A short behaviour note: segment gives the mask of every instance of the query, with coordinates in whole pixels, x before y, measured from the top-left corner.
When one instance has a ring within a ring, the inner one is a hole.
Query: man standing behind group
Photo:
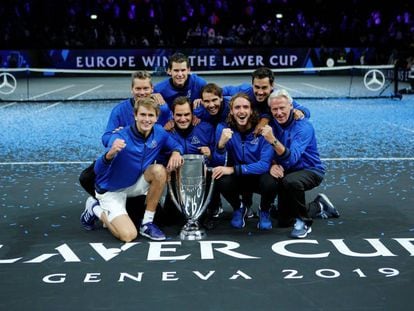
[[[245,83],[235,86],[223,86],[223,96],[232,96],[240,92],[247,94],[249,97],[254,109],[259,113],[260,119],[258,124],[255,130],[255,134],[259,133],[261,128],[265,125],[267,125],[272,118],[267,102],[269,95],[274,91],[274,82],[275,78],[271,69],[266,67],[262,67],[255,70],[252,74],[251,84]],[[294,101],[293,104],[295,116],[295,119],[300,119],[304,117],[309,118],[311,113],[308,109]]]
[[[269,173],[278,180],[278,220],[281,227],[294,225],[291,236],[297,238],[304,238],[311,232],[312,218],[322,213],[330,217],[339,217],[339,214],[325,194],[319,194],[316,199],[307,205],[305,198],[305,192],[318,186],[324,178],[325,168],[320,159],[314,128],[307,119],[297,120],[293,117],[293,100],[287,91],[281,90],[271,93],[267,101],[273,117],[271,124],[263,127],[261,133],[274,150],[276,154],[275,159],[277,164],[273,164]]]
[[[144,216],[139,229],[140,234],[154,240],[162,240],[166,238],[164,234],[153,222],[156,209],[166,183],[167,175],[165,167],[160,164],[153,164],[163,148],[169,150],[171,154],[167,166],[167,170],[173,170],[182,165],[182,157],[183,149],[161,126],[156,123],[159,112],[159,104],[151,97],[145,97],[137,100],[134,109],[135,123],[113,134],[110,139],[105,153],[97,159],[95,164],[96,182],[95,186],[97,202],[92,205],[87,205],[81,216],[81,222],[86,230],[93,230],[95,221],[99,218],[103,222],[113,235],[122,241],[127,242],[134,240],[138,234],[136,227],[126,211],[126,198],[146,195],[145,210]]]
[[[156,93],[160,93],[171,109],[171,107],[176,97],[183,96],[189,98],[191,105],[197,99],[199,100],[201,96],[201,90],[207,83],[204,79],[195,74],[192,74],[188,57],[181,53],[175,53],[169,58],[167,72],[170,77],[155,84],[154,91]]]

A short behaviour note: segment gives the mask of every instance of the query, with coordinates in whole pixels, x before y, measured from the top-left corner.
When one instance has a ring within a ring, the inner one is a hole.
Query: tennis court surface
[[[327,175],[321,186],[306,195],[310,200],[319,192],[327,193],[342,215],[339,219],[315,220],[312,234],[302,240],[289,239],[290,230],[274,227],[269,233],[256,230],[257,219],[249,220],[245,228],[239,231],[229,227],[230,208],[225,204],[225,213],[215,229],[208,232],[207,239],[200,241],[180,241],[177,235],[180,228],[176,226],[164,227],[168,241],[154,242],[140,237],[132,243],[125,244],[118,241],[102,228],[89,232],[81,228],[79,220],[87,196],[78,183],[78,175],[103,151],[100,141],[110,110],[118,101],[75,102],[1,103],[0,108],[0,180],[0,310],[134,310],[141,309],[164,310],[252,310],[409,310],[414,286],[414,97],[406,96],[401,100],[385,99],[362,99],[300,100],[302,104],[310,109],[312,121],[316,129],[321,156],[327,166]],[[126,97],[129,84],[126,79]]]

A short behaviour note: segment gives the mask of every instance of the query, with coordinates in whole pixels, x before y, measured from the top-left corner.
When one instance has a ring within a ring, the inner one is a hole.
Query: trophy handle
[[[171,180],[172,176],[170,176],[170,178],[168,181],[168,192],[170,196],[170,198],[174,204],[177,209],[182,213],[181,206],[176,199],[175,195],[172,189],[173,188],[171,185]],[[175,170],[175,179],[177,183],[180,179],[178,175],[180,170]]]

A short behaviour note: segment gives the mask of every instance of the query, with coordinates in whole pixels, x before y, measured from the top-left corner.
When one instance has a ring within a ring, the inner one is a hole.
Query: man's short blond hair
[[[149,95],[151,96],[143,97],[139,97],[135,100],[134,107],[134,113],[136,114],[140,106],[141,107],[142,106],[148,109],[154,109],[156,113],[157,118],[158,117],[160,113],[160,108],[158,103],[153,95]]]

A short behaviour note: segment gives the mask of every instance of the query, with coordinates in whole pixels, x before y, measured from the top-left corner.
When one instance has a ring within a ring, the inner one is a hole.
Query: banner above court
[[[370,63],[370,56],[375,54],[374,50],[363,48],[343,48],[281,49],[260,49],[256,48],[242,49],[223,49],[213,48],[211,49],[135,49],[113,50],[71,50],[67,49],[57,50],[0,50],[0,62],[3,68],[38,68],[108,70],[146,70],[158,72],[162,72],[166,69],[169,56],[178,51],[184,53],[189,57],[191,68],[194,71],[247,70],[252,70],[264,66],[272,68],[300,68],[325,67],[328,59],[335,65],[341,66],[346,65],[357,65]]]

